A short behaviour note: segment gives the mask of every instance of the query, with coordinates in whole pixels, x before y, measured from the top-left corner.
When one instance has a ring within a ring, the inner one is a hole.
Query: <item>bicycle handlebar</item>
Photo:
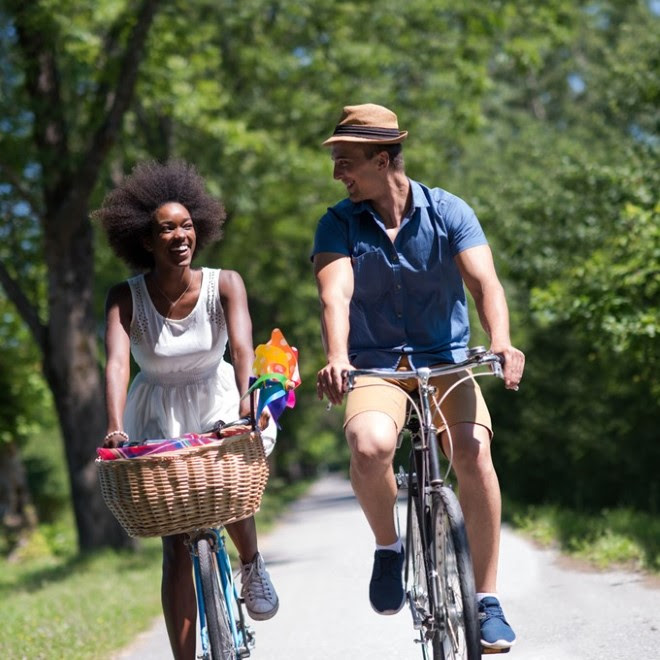
[[[467,349],[467,359],[459,363],[443,365],[436,367],[422,367],[414,369],[398,371],[389,369],[356,369],[348,370],[344,373],[349,391],[355,387],[355,379],[360,376],[369,376],[394,380],[405,380],[413,378],[426,381],[433,377],[455,373],[474,367],[488,366],[493,374],[499,378],[503,378],[502,365],[502,357],[491,352],[482,346]]]

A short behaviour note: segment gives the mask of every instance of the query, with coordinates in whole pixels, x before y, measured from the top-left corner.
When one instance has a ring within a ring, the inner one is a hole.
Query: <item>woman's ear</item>
[[[142,239],[142,243],[145,250],[149,252],[153,252],[153,247],[152,240],[151,236],[147,236]]]

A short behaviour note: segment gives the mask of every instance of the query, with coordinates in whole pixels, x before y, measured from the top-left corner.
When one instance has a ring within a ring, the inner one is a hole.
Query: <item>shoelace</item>
[[[271,597],[271,593],[270,584],[264,573],[260,569],[258,561],[254,561],[244,575],[243,583],[245,586],[246,592],[250,597],[263,598],[267,599]]]
[[[479,611],[479,618],[483,620],[487,620],[493,618],[505,620],[504,616],[503,611],[500,605],[492,604],[485,605],[481,604]]]

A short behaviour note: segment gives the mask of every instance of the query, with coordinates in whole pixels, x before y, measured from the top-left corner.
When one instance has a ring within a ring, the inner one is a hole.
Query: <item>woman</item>
[[[231,421],[249,413],[249,399],[239,400],[247,389],[253,361],[252,327],[243,280],[236,271],[191,268],[196,251],[220,236],[225,214],[222,204],[206,193],[204,183],[192,166],[179,160],[166,163],[142,162],[115,190],[109,193],[94,217],[100,219],[115,253],[130,267],[144,272],[109,289],[106,305],[106,387],[107,433],[102,444],[112,448],[122,441],[177,437],[185,432],[205,432],[218,420]],[[191,560],[182,535],[163,537],[162,605],[174,658],[195,658],[196,606]],[[274,616],[280,604],[258,549],[254,517],[226,526],[241,559],[242,594],[251,617],[260,621]],[[128,391],[131,352],[140,369]],[[228,342],[232,365],[222,359]]]

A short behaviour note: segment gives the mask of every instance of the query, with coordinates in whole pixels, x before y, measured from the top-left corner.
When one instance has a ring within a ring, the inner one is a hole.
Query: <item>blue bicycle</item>
[[[203,660],[237,660],[248,656],[255,643],[254,633],[246,624],[242,600],[238,594],[226,545],[223,525],[253,515],[258,509],[268,476],[268,468],[260,432],[251,416],[227,425],[219,422],[213,430],[194,437],[126,443],[115,451],[124,453],[139,452],[141,456],[97,461],[102,492],[106,502],[129,535],[136,537],[165,536],[184,533],[192,561],[200,627],[201,651],[197,656]]]
[[[294,390],[300,383],[297,362],[297,349],[290,347],[279,329],[274,329],[269,342],[255,348],[254,379],[244,397],[250,396],[250,415],[229,424],[219,421],[209,430],[200,435],[190,434],[177,438],[125,443],[118,448],[99,448],[97,462],[99,482],[105,502],[128,534],[136,538],[187,534],[186,543],[192,558],[200,628],[202,660],[237,660],[248,656],[255,643],[254,631],[246,625],[242,600],[237,592],[222,526],[246,518],[258,511],[268,477],[268,466],[260,429],[270,419],[274,425],[285,408],[292,408],[295,404]],[[269,415],[262,419],[266,405]]]
[[[238,595],[226,546],[224,535],[221,529],[207,529],[190,534],[187,543],[192,555],[199,616],[201,643],[201,659],[206,660],[232,660],[248,657],[255,643],[254,631],[245,623],[242,600]]]

